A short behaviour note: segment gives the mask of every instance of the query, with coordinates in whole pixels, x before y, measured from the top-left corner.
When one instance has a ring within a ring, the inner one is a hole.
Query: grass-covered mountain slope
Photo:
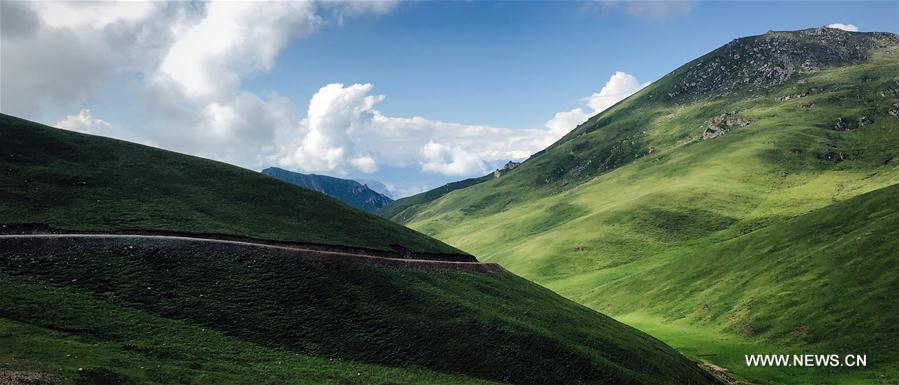
[[[836,383],[889,383],[899,380],[895,375],[899,370],[899,303],[896,299],[899,285],[899,183],[863,194],[740,236],[722,233],[705,242],[688,243],[648,259],[644,258],[620,268],[611,268],[590,277],[574,277],[558,286],[569,285],[572,298],[596,309],[614,306],[617,313],[626,314],[639,323],[646,313],[670,321],[682,330],[693,323],[701,328],[710,326],[761,343],[753,352],[733,350],[715,350],[716,358],[727,367],[741,368],[748,377],[769,377],[777,383],[813,383],[821,380],[815,376],[829,377]],[[800,353],[867,354],[871,371],[810,368],[802,373],[767,368],[745,368],[743,354],[780,352]],[[708,345],[692,352],[702,354],[713,350]],[[604,301],[603,297],[616,298],[615,303]]]
[[[405,220],[412,217],[416,208],[439,198],[453,191],[468,187],[493,179],[492,173],[483,177],[471,178],[446,184],[440,187],[411,196],[395,200],[376,212],[383,217]]]
[[[260,171],[266,175],[315,191],[323,193],[366,212],[373,212],[389,204],[393,200],[356,181],[322,175],[297,173],[275,167],[270,167]]]
[[[840,291],[879,293],[889,287],[885,277],[896,276],[895,249],[878,249],[873,237],[878,231],[897,236],[897,229],[882,221],[853,237],[833,237],[829,246],[843,250],[843,258],[875,258],[880,269],[866,274],[840,274],[839,260],[821,259],[819,269],[801,269],[803,258],[824,258],[825,251],[800,255],[798,249],[748,248],[737,254],[719,255],[709,251],[761,231],[773,232],[814,211],[857,197],[863,201],[879,196],[864,194],[899,183],[899,40],[894,34],[847,32],[833,29],[814,29],[795,32],[776,32],[737,40],[682,67],[583,124],[557,142],[502,177],[452,192],[414,208],[414,215],[392,218],[502,266],[603,312],[636,323],[677,346],[690,331],[702,328],[718,338],[733,338],[756,348],[738,354],[751,354],[761,347],[787,343],[798,348],[846,346],[869,335],[889,336],[894,327],[882,311],[884,299],[852,296]],[[844,325],[847,336],[827,338],[833,320],[796,302],[816,304],[817,308],[859,312],[846,319],[865,323]],[[882,373],[897,362],[896,357],[892,357],[853,373],[858,376]],[[735,288],[726,292],[719,286],[682,288],[684,281],[706,282],[707,278],[720,280]],[[779,273],[774,277],[760,277],[744,270],[747,263],[759,263]],[[842,283],[816,295],[801,286],[818,281]],[[804,223],[805,230],[831,234],[831,222]],[[784,282],[779,291],[761,291],[763,279]],[[652,281],[655,289],[643,298],[646,288],[627,284]],[[899,342],[895,333],[871,351]],[[773,372],[750,373],[756,379],[772,379]],[[895,204],[882,199],[883,210],[899,210]],[[785,329],[816,338],[796,339]],[[722,356],[702,356],[714,363]]]
[[[130,240],[4,240],[0,244],[0,328],[0,364],[15,369],[79,376],[76,368],[87,368],[107,376],[124,376],[137,382],[162,383],[185,377],[193,383],[243,383],[254,375],[274,384],[302,373],[308,383],[372,384],[419,383],[478,383],[474,378],[512,384],[539,384],[558,383],[699,384],[714,383],[697,365],[657,340],[510,273],[439,273],[396,269],[356,263],[305,262],[288,252],[228,246],[211,247],[184,242],[161,245]]]
[[[400,245],[413,251],[444,253],[459,253],[455,248],[373,215],[366,214],[334,199],[248,170],[222,163],[122,141],[56,129],[6,115],[0,116],[0,224],[38,223],[73,230],[110,231],[143,230],[235,235],[272,240],[361,247],[391,251],[393,245]]]
[[[389,267],[338,258],[304,258],[303,251],[189,239],[106,237],[0,237],[0,381],[11,382],[29,378],[54,384],[284,383],[335,384],[475,384],[490,381],[509,384],[577,383],[588,384],[712,384],[716,381],[691,361],[658,340],[507,272],[482,273]],[[233,166],[120,141],[59,130],[4,115],[0,119],[0,149],[3,177],[0,187],[0,223],[36,223],[83,231],[156,231],[225,234],[234,236],[380,248],[399,244],[422,251],[453,252],[453,248],[381,218],[364,213],[324,195]]]

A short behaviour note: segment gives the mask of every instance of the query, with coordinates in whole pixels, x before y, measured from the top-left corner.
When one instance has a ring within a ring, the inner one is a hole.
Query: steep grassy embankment
[[[236,235],[275,240],[339,245],[389,250],[394,243],[415,251],[445,253],[459,253],[455,248],[383,219],[364,213],[334,199],[251,171],[222,163],[122,141],[56,129],[6,115],[0,115],[0,203],[0,224],[41,223],[73,230],[109,231],[126,230],[157,230]]]
[[[870,368],[839,372],[862,382],[892,372],[899,361],[890,347],[899,343],[888,297],[877,294],[895,288],[896,248],[881,248],[881,237],[899,237],[894,222],[882,220],[857,224],[866,230],[849,237],[833,231],[835,222],[812,216],[817,223],[793,219],[853,198],[878,202],[887,213],[899,211],[895,201],[864,194],[899,183],[899,118],[888,113],[899,100],[899,40],[893,34],[868,34],[818,29],[739,39],[680,68],[612,108],[590,119],[559,141],[501,178],[456,191],[414,208],[415,215],[396,220],[513,271],[594,308],[638,325],[675,345],[716,346],[736,354],[752,354],[765,347],[788,346],[795,350],[858,349],[879,357]],[[790,369],[748,371],[736,361],[713,355],[701,357],[756,379],[803,383]],[[775,247],[755,237],[758,244],[771,246],[726,250],[721,248],[751,234],[785,235]],[[814,232],[830,238],[808,238],[827,243],[833,255],[799,239]],[[852,211],[834,207],[834,213],[850,223]],[[825,381],[832,374],[820,369],[809,382]],[[728,342],[685,340],[691,333]],[[834,317],[846,322],[835,330]],[[845,262],[855,261],[850,274]],[[821,309],[835,313],[822,318]],[[723,136],[709,135],[724,128]],[[737,345],[753,349],[732,350]],[[690,353],[715,353],[686,349]]]
[[[613,383],[653,384],[712,383],[697,366],[655,339],[509,273],[439,273],[393,269],[364,264],[298,260],[292,252],[222,245],[216,247],[188,242],[170,242],[164,245],[125,240],[3,240],[0,256],[0,316],[35,337],[6,334],[4,342],[18,345],[27,354],[7,353],[0,361],[12,366],[71,370],[75,363],[151,380],[160,369],[143,370],[149,365],[166,365],[190,377],[203,373],[190,368],[195,361],[203,368],[230,368],[236,381],[264,368],[276,379],[302,370],[327,379],[329,370],[318,368],[324,361],[312,357],[344,361],[331,370],[336,377],[352,377],[355,367],[375,375],[372,379],[360,378],[352,383],[371,383],[396,371],[413,383],[418,376],[437,383],[450,381],[448,377],[417,369],[407,372],[358,364],[354,362],[413,369],[420,368],[513,384],[578,383],[590,384]],[[51,339],[43,349],[87,340],[99,342],[99,351],[78,359],[43,361],[29,344],[30,338]],[[282,370],[260,361],[255,352],[267,357],[302,356],[290,359]],[[248,369],[231,368],[245,355],[255,363]],[[211,332],[197,343],[185,338],[207,329]],[[62,333],[48,336],[47,328]]]

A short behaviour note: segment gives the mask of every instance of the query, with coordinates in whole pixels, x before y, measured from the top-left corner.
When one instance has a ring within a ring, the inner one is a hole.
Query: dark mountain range
[[[263,169],[262,173],[280,180],[328,195],[352,206],[367,212],[373,212],[391,203],[392,199],[354,180],[342,179],[329,176],[312,174],[305,174],[289,171],[275,167]]]

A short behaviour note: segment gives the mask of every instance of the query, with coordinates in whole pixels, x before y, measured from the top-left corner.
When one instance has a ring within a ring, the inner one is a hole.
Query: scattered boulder
[[[858,125],[859,127],[863,127],[865,126],[873,123],[873,121],[866,116],[862,116],[858,121]]]
[[[833,128],[837,131],[847,131],[851,129],[850,125],[848,121],[841,117],[838,117],[837,121],[834,123]]]
[[[836,162],[841,162],[849,159],[849,158],[848,154],[841,152],[832,151],[825,154],[824,157],[826,160]]]
[[[891,116],[895,117],[899,117],[899,102],[897,102],[893,104],[888,111],[888,114]]]
[[[508,161],[504,166],[502,170],[504,171],[511,170],[517,167],[522,163],[520,162]]]
[[[518,167],[521,163],[522,162],[518,162],[510,161],[506,163],[502,169],[498,169],[493,172],[493,176],[496,178],[499,178],[508,171],[509,171]]]
[[[702,136],[704,140],[709,139],[713,139],[725,134],[732,129],[745,127],[751,123],[751,120],[735,117],[733,112],[726,112],[711,119],[709,122],[707,127],[704,131]]]
[[[797,99],[806,97],[821,90],[817,88],[813,87],[806,90],[798,94],[792,95],[786,95],[775,98],[779,102],[788,101],[792,99]]]

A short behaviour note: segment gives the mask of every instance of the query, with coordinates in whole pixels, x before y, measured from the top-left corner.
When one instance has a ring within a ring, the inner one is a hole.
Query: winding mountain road
[[[43,233],[41,234],[0,234],[0,243],[4,240],[76,240],[80,239],[101,240],[166,241],[197,242],[224,245],[228,245],[295,252],[300,256],[314,255],[336,257],[342,260],[373,263],[378,265],[425,270],[454,271],[481,272],[507,272],[504,268],[497,264],[490,263],[403,258],[394,258],[368,254],[361,252],[351,252],[322,249],[328,246],[320,246],[316,248],[287,245],[278,245],[245,241],[187,236],[169,235],[123,234],[65,233]]]

